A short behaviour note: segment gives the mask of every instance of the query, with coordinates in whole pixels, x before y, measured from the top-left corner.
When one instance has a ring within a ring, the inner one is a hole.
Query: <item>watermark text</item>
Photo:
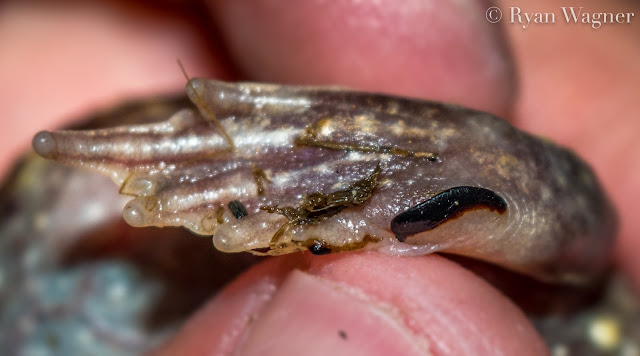
[[[517,6],[507,8],[506,19],[510,24],[517,24],[526,29],[533,25],[552,24],[563,22],[569,24],[577,24],[588,25],[594,29],[598,29],[605,25],[614,24],[630,24],[635,17],[635,13],[631,12],[591,12],[583,7],[573,7],[575,6],[560,7],[557,12],[528,12]],[[494,6],[488,9],[486,13],[486,17],[489,22],[495,23],[500,21],[503,17],[502,10]]]

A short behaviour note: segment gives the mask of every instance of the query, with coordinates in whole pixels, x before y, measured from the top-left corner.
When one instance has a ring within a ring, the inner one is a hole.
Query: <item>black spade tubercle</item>
[[[459,186],[444,191],[423,202],[422,202],[395,216],[391,222],[391,230],[399,241],[403,242],[410,236],[426,231],[431,230],[448,221],[459,217],[467,211],[484,208],[500,213],[504,213],[507,208],[507,204],[504,199],[491,190],[479,187],[465,186]]]

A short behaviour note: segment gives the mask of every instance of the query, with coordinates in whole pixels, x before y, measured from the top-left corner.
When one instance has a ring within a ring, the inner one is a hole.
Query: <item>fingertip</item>
[[[188,322],[186,327],[170,344],[169,350],[200,350],[204,353],[220,352],[268,355],[349,355],[498,354],[540,355],[548,353],[546,346],[524,315],[508,300],[485,282],[456,264],[440,257],[402,258],[371,253],[360,253],[312,257],[308,254],[270,258],[242,277]]]
[[[531,323],[518,307],[484,280],[457,264],[438,255],[404,258],[373,253],[361,253],[345,258],[330,256],[335,260],[310,265],[309,273],[356,288],[379,302],[394,306],[405,318],[405,326],[416,335],[431,342],[430,351],[434,354],[496,354],[543,355],[549,352],[544,342]]]
[[[447,2],[405,0],[401,1],[361,2],[340,2],[328,7],[316,2],[283,1],[272,3],[242,1],[226,2],[213,2],[212,14],[220,25],[231,55],[247,76],[260,80],[290,83],[345,85],[352,88],[421,97],[457,103],[503,115],[508,112],[515,92],[515,81],[511,59],[499,26],[494,26],[486,21],[483,2],[474,0]]]

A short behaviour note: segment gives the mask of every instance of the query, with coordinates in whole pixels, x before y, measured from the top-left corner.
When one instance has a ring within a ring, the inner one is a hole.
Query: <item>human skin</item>
[[[292,83],[332,84],[454,102],[507,117],[519,127],[549,137],[578,151],[595,169],[619,210],[622,225],[615,258],[621,269],[640,282],[640,264],[634,256],[640,223],[634,216],[633,204],[640,195],[640,144],[638,140],[640,109],[636,104],[640,71],[638,40],[639,25],[614,25],[594,31],[590,28],[557,24],[526,29],[504,23],[502,28],[485,22],[484,11],[490,4],[474,2],[467,4],[432,1],[381,1],[375,5],[344,1],[326,9],[318,3],[290,0],[266,6],[249,1],[218,2],[211,5],[211,18],[225,46],[205,33],[187,16],[119,3],[92,5],[5,5],[0,17],[0,43],[4,43],[0,64],[3,127],[1,145],[6,154],[0,162],[5,170],[19,143],[27,143],[34,131],[58,127],[64,120],[131,96],[149,95],[181,87],[185,83],[174,61],[178,56],[192,76]],[[176,336],[155,354],[224,354],[233,350],[239,354],[328,354],[410,354],[428,349],[435,354],[543,354],[546,348],[520,310],[480,278],[440,256],[401,258],[359,253],[320,257],[298,254],[270,259],[247,272],[196,313]],[[338,342],[319,342],[317,336],[329,331],[338,336],[336,327],[346,332],[349,348]],[[537,1],[530,11],[554,11],[553,6]],[[606,12],[620,7],[638,14],[639,10],[607,2]],[[502,47],[500,33],[503,29],[513,57]],[[578,5],[597,11],[597,2],[582,2]]]

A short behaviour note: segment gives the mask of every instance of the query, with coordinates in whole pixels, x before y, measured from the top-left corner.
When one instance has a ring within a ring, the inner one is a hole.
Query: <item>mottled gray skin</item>
[[[192,79],[187,86],[187,94],[205,116],[191,110],[180,111],[165,123],[83,132],[62,131],[40,133],[34,140],[34,148],[42,155],[72,165],[88,167],[110,176],[121,188],[121,193],[137,197],[124,208],[125,220],[135,226],[184,226],[198,234],[213,235],[217,249],[232,252],[269,249],[266,254],[288,253],[308,248],[310,241],[319,241],[334,249],[370,248],[392,254],[417,255],[440,251],[454,253],[484,260],[546,281],[581,284],[600,277],[606,268],[616,228],[613,210],[591,170],[570,151],[522,132],[503,120],[489,114],[442,103],[334,89],[283,86],[248,83],[231,84],[212,80]],[[401,243],[390,230],[390,222],[396,215],[450,188],[461,186],[484,187],[506,200],[508,210],[503,214],[478,208],[433,229],[410,237]],[[283,230],[287,217],[262,211],[261,207],[298,207],[310,193],[333,193],[369,176],[379,162],[382,170],[372,197],[312,225],[292,225]],[[243,204],[250,215],[237,220],[226,206],[233,199]],[[259,194],[255,168],[265,171],[264,194]],[[269,242],[278,233],[277,245]],[[378,242],[363,243],[369,236]]]

